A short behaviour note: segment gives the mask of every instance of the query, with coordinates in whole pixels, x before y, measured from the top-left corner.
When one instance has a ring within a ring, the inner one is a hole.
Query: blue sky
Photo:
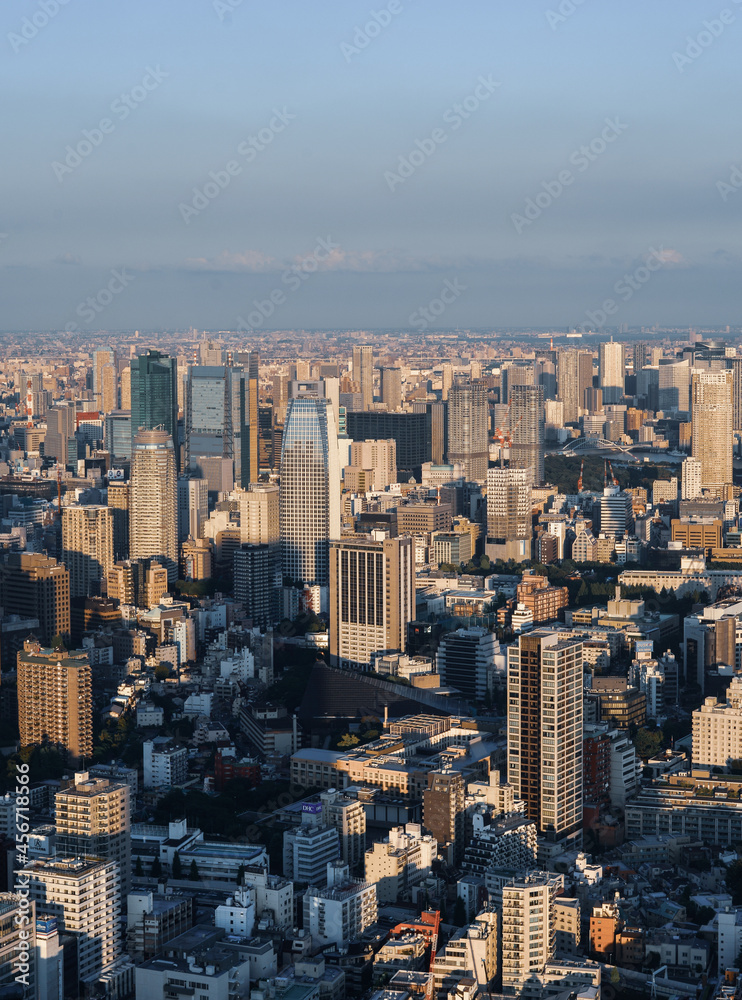
[[[442,327],[559,326],[582,324],[609,298],[617,302],[611,323],[692,325],[738,323],[742,189],[721,187],[742,164],[739,100],[742,3],[700,0],[605,0],[393,1],[384,3],[229,0],[43,0],[8,0],[0,8],[4,190],[0,219],[2,329],[184,328],[232,329],[273,293],[280,300],[262,328],[409,327],[409,317],[455,278],[466,287],[436,323]],[[615,284],[641,267],[655,249],[664,263],[627,301],[615,297]],[[88,322],[78,306],[110,285],[112,269],[123,268],[130,279]],[[293,265],[305,268],[298,288],[284,276]],[[335,248],[313,258],[319,239]]]

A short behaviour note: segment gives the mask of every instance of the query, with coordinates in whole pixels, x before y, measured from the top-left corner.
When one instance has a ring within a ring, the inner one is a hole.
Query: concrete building
[[[365,853],[365,877],[367,882],[376,885],[378,903],[396,903],[402,893],[431,875],[433,861],[437,853],[437,843],[434,837],[423,834],[420,824],[407,823],[404,828],[396,826],[390,830],[388,838],[383,841],[375,841]]]
[[[544,390],[542,385],[514,385],[510,394],[510,425],[511,429],[510,468],[528,468],[531,472],[533,485],[539,485],[544,482],[544,451],[545,429],[544,406]]]
[[[720,491],[732,483],[733,431],[733,371],[693,370],[691,388],[692,456],[700,461],[702,486]]]
[[[363,493],[375,490],[381,491],[397,481],[396,441],[391,438],[384,440],[375,440],[353,441],[350,448],[350,461],[344,471],[344,483],[346,491]]]
[[[491,559],[514,560],[518,562],[531,558],[532,520],[532,477],[529,469],[500,468],[495,467],[487,471],[487,522],[486,553]]]
[[[168,737],[157,737],[153,740],[145,741],[143,745],[143,784],[145,789],[154,789],[161,788],[166,789],[184,784],[187,778],[187,771],[188,753],[185,747],[174,745]]]
[[[0,567],[0,598],[5,614],[37,619],[39,623],[39,638],[43,644],[50,645],[57,636],[68,637],[70,633],[70,581],[68,569],[56,560],[38,553],[10,552]]]
[[[400,368],[386,366],[381,368],[381,399],[389,411],[396,411],[402,408],[402,372]]]
[[[178,541],[182,544],[187,538],[200,539],[203,535],[203,527],[208,517],[208,485],[207,480],[193,476],[181,476],[178,480]]]
[[[168,594],[168,567],[154,559],[144,559],[130,560],[116,561],[109,571],[107,581],[109,599],[117,600],[120,604],[149,609],[159,605],[164,595]]]
[[[620,402],[624,394],[624,377],[625,373],[624,350],[624,345],[620,343],[614,343],[612,338],[609,342],[602,341],[599,346],[599,374],[600,386],[602,390],[604,404],[614,404]]]
[[[326,888],[310,884],[305,894],[303,903],[304,927],[312,936],[312,940],[320,947],[334,944],[338,947],[347,946],[350,942],[360,940],[365,930],[375,923],[377,918],[377,906],[376,885],[350,878],[348,866],[341,861],[327,863],[326,869]]]
[[[92,684],[90,660],[86,652],[81,651],[65,652],[43,648],[38,643],[27,641],[18,656],[18,717],[21,747],[48,744],[62,751],[73,766],[92,754],[93,746],[92,721]]]
[[[508,776],[518,796],[526,801],[526,816],[536,823],[539,833],[556,849],[560,843],[580,843],[582,824],[582,743],[583,699],[582,688],[583,650],[581,640],[561,639],[555,631],[539,629],[520,637],[508,650]]]
[[[707,697],[703,705],[693,712],[692,725],[692,760],[694,765],[725,768],[733,761],[742,760],[742,678],[734,676],[727,690],[726,703],[719,703],[715,697]]]
[[[113,545],[114,561],[129,559],[129,509],[130,485],[128,481],[120,480],[109,480],[107,488],[107,504],[113,514]],[[131,443],[131,437],[129,437],[129,448]]]
[[[62,529],[63,561],[70,574],[70,598],[100,595],[102,581],[107,580],[107,574],[114,561],[114,511],[107,506],[99,505],[84,506],[67,506],[62,508]]]
[[[30,898],[35,901],[37,908],[52,914],[56,917],[63,932],[75,936],[77,949],[77,986],[84,988],[83,984],[92,985],[108,967],[118,959],[122,951],[120,922],[121,908],[120,879],[117,865],[114,861],[94,858],[66,858],[59,856],[35,861],[21,869],[22,879],[27,880]]]
[[[558,381],[558,398],[563,404],[563,417],[564,423],[576,423],[584,406],[584,390],[592,386],[593,372],[593,359],[591,351],[568,349],[558,351],[557,377]]]
[[[448,396],[448,462],[453,463],[459,462],[464,466],[466,478],[471,481],[483,483],[487,480],[488,454],[488,416],[487,387],[485,383],[480,381],[474,381],[467,384],[458,384],[451,387]]]
[[[127,782],[113,782],[103,778],[91,778],[86,770],[75,774],[74,779],[65,783],[55,796],[56,851],[59,855],[67,857],[96,857],[117,862],[122,894],[128,894],[130,883],[130,825],[131,789]]]
[[[441,638],[436,657],[436,668],[442,684],[453,687],[470,699],[480,702],[493,692],[494,684],[495,657],[501,650],[495,634],[484,628],[473,627],[445,633]]]
[[[138,432],[134,438],[131,465],[130,500],[130,554],[132,559],[156,558],[166,565],[168,582],[175,582],[178,574],[178,555],[177,536],[178,514],[176,457],[172,437],[162,429]]]
[[[288,930],[294,925],[294,889],[292,880],[269,874],[266,867],[247,865],[243,871],[243,885],[249,885],[255,889],[256,917],[267,926]]]
[[[681,496],[683,500],[692,500],[701,496],[702,490],[702,471],[703,467],[699,458],[690,456],[683,461],[681,475]]]
[[[433,967],[434,996],[463,996],[485,995],[498,971],[497,959],[498,947],[498,914],[488,910],[479,914],[471,923],[455,932],[443,949],[437,953]],[[470,983],[472,988],[471,994],[467,989]],[[462,993],[462,986],[467,992]]]
[[[366,812],[361,802],[342,794],[334,788],[320,794],[320,801],[322,805],[322,825],[334,827],[338,833],[341,859],[353,869],[364,857],[366,842]]]
[[[193,897],[183,894],[169,893],[165,891],[144,891],[129,894],[127,898],[127,912],[126,935],[127,950],[134,961],[138,964],[149,960],[162,953],[167,943],[194,925],[194,905]]]
[[[283,873],[286,878],[311,885],[322,884],[326,876],[328,863],[340,860],[340,837],[336,827],[321,824],[322,803],[305,803],[303,807],[302,823],[298,828],[286,830],[283,837]]]
[[[373,347],[369,345],[354,346],[352,352],[352,379],[356,384],[361,395],[362,405],[363,410],[373,410],[374,394],[374,366]]]
[[[555,955],[556,935],[554,904],[564,880],[549,872],[534,872],[528,876],[508,882],[502,889],[502,975],[503,993],[507,996],[540,999],[542,995],[542,977],[547,964]]]
[[[446,853],[453,862],[458,862],[463,858],[465,847],[465,782],[461,773],[453,770],[433,770],[427,774],[427,786],[423,792],[423,825],[434,837],[442,852]]]
[[[411,537],[384,538],[377,541],[359,536],[332,542],[330,546],[330,623],[329,650],[332,663],[344,667],[368,670],[375,652],[405,651],[407,624],[415,618],[414,553]]]

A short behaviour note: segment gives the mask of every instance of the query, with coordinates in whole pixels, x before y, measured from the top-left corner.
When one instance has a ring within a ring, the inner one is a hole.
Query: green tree
[[[189,873],[189,879],[192,881],[200,881],[200,876],[197,864],[195,858],[191,862]]]
[[[169,666],[165,663],[159,663],[155,668],[155,676],[156,680],[163,680],[170,676],[171,671]]]
[[[659,752],[662,746],[663,736],[662,731],[658,729],[653,730],[646,727],[641,727],[637,731],[633,740],[636,751],[640,758],[646,760]]]
[[[172,877],[175,879],[181,879],[182,875],[182,865],[180,855],[178,851],[176,851],[173,856],[172,871]]]
[[[455,902],[453,916],[453,923],[459,927],[463,927],[467,922],[467,918],[466,909],[464,901],[461,897],[457,897]]]
[[[161,877],[162,873],[162,866],[160,861],[159,856],[155,856],[151,868],[151,877],[156,878]]]
[[[349,733],[345,733],[340,739],[337,744],[338,748],[343,749],[350,748],[357,745],[360,741],[357,735]]]
[[[143,871],[142,861],[140,856],[137,856],[135,866],[135,877],[143,877],[144,872]]]

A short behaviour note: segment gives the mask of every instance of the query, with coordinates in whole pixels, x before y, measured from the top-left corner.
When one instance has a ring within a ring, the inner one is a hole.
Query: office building
[[[539,833],[550,843],[579,842],[582,828],[582,805],[583,643],[577,640],[560,639],[556,631],[538,629],[520,637],[508,650],[508,780],[514,787],[516,795],[526,802],[526,816],[536,823]]]
[[[691,422],[692,426],[692,456],[700,461],[702,486],[720,491],[726,486],[731,485],[733,480],[732,460],[733,454],[733,374],[732,370],[716,371],[693,371],[692,378]]]
[[[167,569],[169,582],[177,580],[178,564],[177,531],[178,517],[176,461],[172,438],[163,428],[143,430],[134,438],[131,465],[130,500],[130,555],[132,560],[150,558],[162,560]]]
[[[443,635],[437,653],[436,666],[442,685],[452,687],[473,701],[482,702],[492,692],[496,655],[501,650],[495,634],[484,628],[473,627],[449,632]]]
[[[98,979],[105,969],[118,959],[122,950],[120,921],[121,909],[121,896],[118,866],[114,861],[91,858],[66,858],[59,856],[33,861],[21,870],[21,877],[28,882],[30,898],[35,901],[37,908],[54,915],[62,932],[75,938],[77,957],[77,977],[74,987],[70,982],[65,985],[65,995],[80,995]]]
[[[165,355],[156,350],[149,350],[146,355],[133,359],[130,364],[130,398],[132,442],[141,427],[151,431],[160,426],[172,437],[176,461],[176,468],[180,470],[180,449],[178,424],[177,359]]]
[[[613,538],[619,538],[626,534],[631,532],[634,524],[631,494],[621,491],[618,485],[606,485],[603,490],[603,494],[600,501],[600,533]]]
[[[194,366],[189,369],[186,391],[186,423],[185,428],[186,466],[209,480],[209,490],[213,492],[225,491],[236,485],[245,487],[259,478],[258,441],[257,379],[241,366]],[[224,483],[223,463],[215,460],[229,459],[232,483]]]
[[[463,465],[467,480],[484,483],[487,477],[488,459],[488,412],[487,387],[484,382],[477,381],[466,384],[453,385],[448,396],[448,443],[447,454],[449,463],[459,462]]]
[[[415,618],[414,555],[412,538],[406,536],[376,540],[358,536],[344,538],[330,544],[330,628],[329,645],[331,662],[342,667],[368,670],[374,653],[384,651],[405,651],[407,624]]]
[[[49,744],[64,753],[73,767],[92,754],[92,682],[90,661],[86,652],[80,651],[66,652],[43,648],[29,639],[18,656],[17,670],[18,684],[18,716],[21,747]]]
[[[344,470],[345,489],[349,492],[365,493],[374,490],[381,491],[397,481],[396,443],[393,438],[385,440],[367,440],[351,443],[350,452],[350,463]]]
[[[105,420],[105,448],[114,459],[128,459],[131,455],[132,436],[131,425],[131,410],[114,409],[106,413]]]
[[[396,463],[401,477],[403,473],[407,479],[412,475],[419,479],[422,464],[432,458],[431,426],[436,426],[435,419],[428,411],[426,404],[414,404],[413,412],[369,411],[349,411],[346,415],[346,430],[348,437],[355,441],[395,439],[396,445]]]
[[[199,539],[203,537],[203,527],[208,517],[208,484],[206,480],[192,476],[183,476],[178,479],[178,541],[182,544],[188,537]]]
[[[157,737],[153,740],[145,741],[143,745],[143,783],[144,789],[167,789],[184,784],[187,778],[188,770],[188,752],[186,747],[177,745],[170,739],[166,737]]]
[[[322,881],[327,883],[323,888],[311,883],[304,896],[303,905],[303,927],[311,935],[313,943],[321,948],[333,945],[339,948],[347,947],[350,942],[360,941],[364,933],[377,919],[377,909],[376,886],[364,881],[350,878],[348,865],[341,861],[328,863]]]
[[[56,459],[57,464],[63,467],[76,463],[77,457],[77,444],[75,436],[77,426],[75,405],[70,403],[56,405],[48,410],[46,416],[47,429],[44,441],[44,456]]]
[[[383,367],[381,370],[381,399],[383,404],[391,411],[396,411],[401,409],[402,405],[402,376],[401,369],[396,367]]]
[[[558,364],[557,368],[558,386],[558,398],[564,405],[564,411],[563,415],[565,423],[576,423],[580,415],[580,410],[584,407],[585,389],[593,385],[593,360],[591,351],[573,349],[564,349],[558,351]]]
[[[240,541],[244,544],[277,546],[280,539],[280,511],[278,486],[252,482],[246,490],[236,490],[233,497],[239,503],[240,523]]]
[[[510,425],[511,429],[510,468],[530,469],[534,486],[540,485],[544,480],[544,438],[545,432],[543,387],[532,385],[514,385],[510,397]]]
[[[678,360],[674,358],[667,358],[659,360],[658,373],[658,394],[657,401],[659,410],[666,414],[682,413],[686,414],[690,412],[690,393],[691,371],[689,360]]]
[[[361,395],[362,410],[369,410],[373,409],[374,393],[374,370],[373,347],[368,345],[354,347],[352,354],[352,379],[356,384]]]
[[[70,632],[70,581],[68,569],[56,560],[38,553],[10,552],[0,566],[0,603],[6,615],[17,615],[22,618],[33,618],[39,622],[39,638],[43,644],[50,645],[57,636],[68,637]]]
[[[117,862],[122,895],[129,893],[130,879],[130,822],[131,788],[126,781],[112,781],[105,778],[91,777],[86,770],[75,774],[73,779],[64,781],[55,798],[56,853],[63,857],[95,857]]]
[[[599,382],[605,404],[612,404],[620,402],[624,395],[624,378],[625,374],[624,345],[620,343],[614,343],[612,338],[609,342],[602,341],[599,346]]]
[[[548,872],[534,872],[526,876],[507,883],[502,890],[502,985],[505,996],[540,999],[543,995],[542,977],[547,964],[554,956],[556,943],[555,900],[563,885],[563,878]]]
[[[280,534],[283,578],[294,584],[315,584],[325,588],[330,584],[329,545],[331,539],[340,538],[340,473],[335,416],[330,400],[324,396],[324,387],[321,383],[294,383],[294,393],[288,404],[282,444],[279,507]]]
[[[87,506],[67,506],[62,508],[62,530],[63,560],[69,572],[70,598],[100,595],[101,586],[114,562],[114,511],[107,506],[91,505]]]
[[[487,470],[487,524],[486,553],[492,559],[523,561],[531,558],[532,518],[532,474],[530,469],[496,468]]]
[[[333,825],[322,824],[322,803],[305,803],[302,807],[302,822],[300,826],[285,831],[283,837],[283,876],[295,882],[303,882],[312,885],[322,884],[326,880],[327,864],[340,859],[340,840],[337,828]]]
[[[246,617],[251,619],[254,626],[268,628],[278,618],[276,572],[278,564],[276,557],[275,547],[264,544],[242,544],[234,550],[233,561],[235,599],[243,604]]]
[[[423,826],[433,837],[439,846],[439,850],[447,856],[449,863],[459,863],[463,857],[465,848],[465,780],[460,772],[449,769],[429,771],[427,778],[427,786],[423,792]]]
[[[107,596],[123,605],[149,609],[160,603],[169,588],[167,565],[150,559],[130,560],[116,561],[108,572],[107,583]]]

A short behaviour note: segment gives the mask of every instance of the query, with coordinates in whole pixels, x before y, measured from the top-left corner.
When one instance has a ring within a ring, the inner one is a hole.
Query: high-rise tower
[[[703,487],[719,489],[732,484],[733,432],[733,370],[694,370],[692,376],[692,400],[691,404],[692,426],[692,456],[700,460],[702,466],[701,475]]]
[[[229,459],[232,463],[233,483],[211,482],[209,488],[214,491],[229,489],[234,485],[245,487],[258,478],[258,439],[257,378],[240,366],[195,366],[190,368],[186,391],[186,463],[191,470],[199,470],[209,479],[210,459]]]
[[[373,387],[373,347],[368,345],[354,347],[352,357],[352,380],[357,383],[362,397],[362,409],[367,410],[372,409],[374,396]]]
[[[542,385],[531,385],[517,384],[512,386],[510,398],[510,423],[512,444],[510,454],[510,467],[531,469],[534,486],[544,482],[544,435],[545,431],[544,410],[544,391]]]
[[[62,526],[63,560],[70,574],[70,597],[97,596],[100,592],[100,582],[105,579],[114,561],[114,512],[110,507],[101,505],[67,506],[62,508]]]
[[[132,559],[154,557],[163,561],[167,568],[169,582],[177,580],[178,564],[177,531],[178,513],[176,463],[172,437],[164,428],[141,430],[134,439],[132,457],[129,507],[130,515],[130,555]]]
[[[448,461],[452,464],[459,462],[464,466],[466,478],[472,481],[484,483],[487,477],[488,457],[488,414],[487,387],[484,382],[477,381],[466,384],[458,384],[451,387],[448,397]]]
[[[599,374],[600,386],[603,392],[603,401],[607,404],[619,403],[624,394],[624,378],[625,374],[624,347],[622,343],[614,343],[612,339],[607,342],[601,342],[599,346]]]
[[[340,536],[340,468],[335,415],[330,401],[324,395],[324,384],[320,382],[294,382],[288,405],[282,443],[279,506],[283,577],[293,583],[316,584],[325,587],[329,586],[329,541]]]
[[[518,562],[531,558],[532,523],[532,474],[530,469],[502,468],[495,467],[487,471],[487,525],[486,552],[491,559],[513,559]]]
[[[132,442],[141,427],[151,431],[156,427],[162,427],[172,438],[176,461],[176,468],[180,468],[178,426],[177,360],[154,350],[150,350],[147,354],[132,360],[130,368],[131,424]]]

